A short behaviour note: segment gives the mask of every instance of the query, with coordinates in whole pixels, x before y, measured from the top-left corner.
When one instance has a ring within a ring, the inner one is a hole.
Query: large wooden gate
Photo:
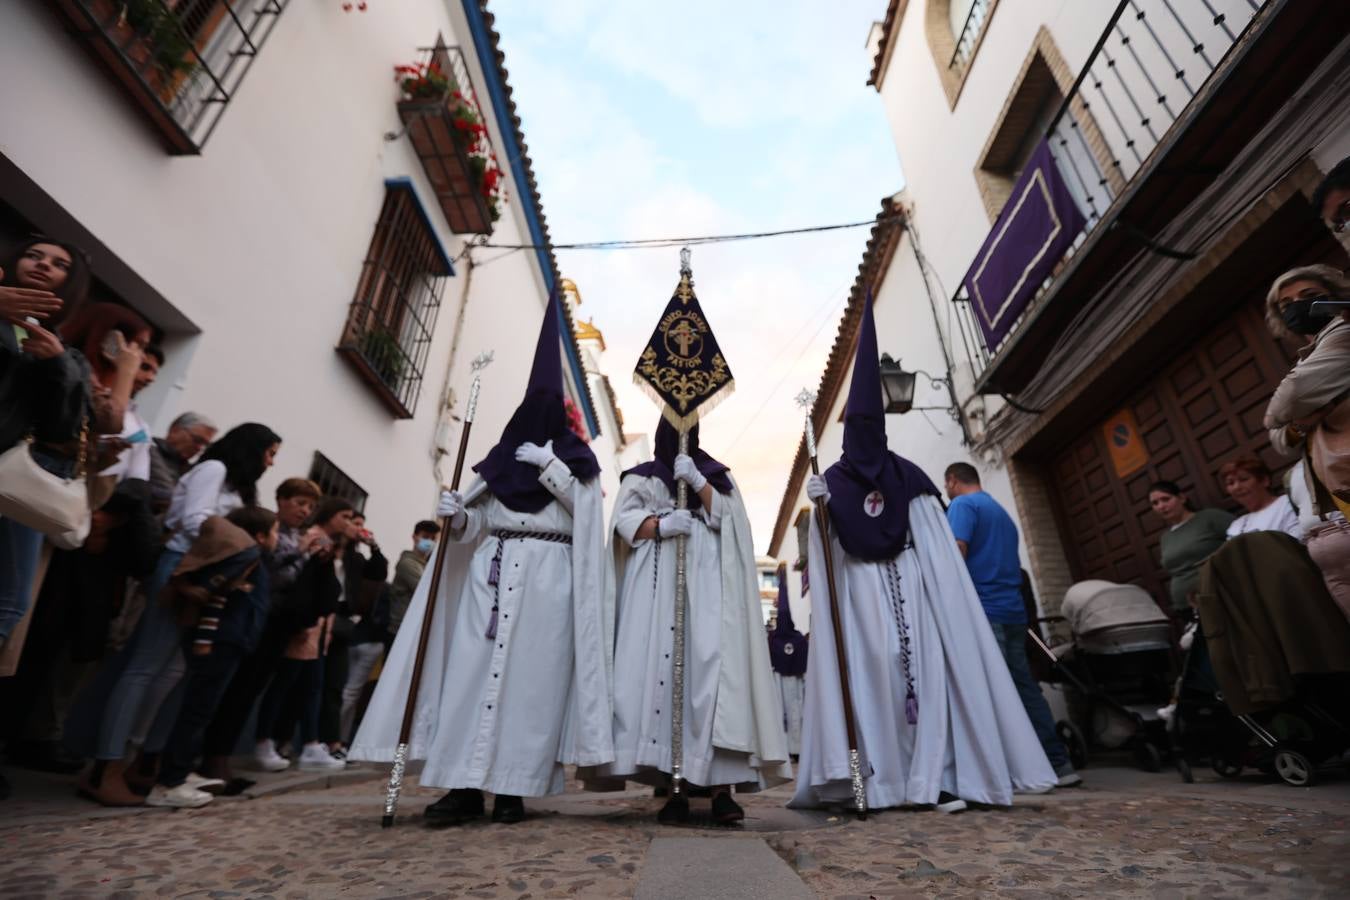
[[[1257,454],[1278,471],[1289,463],[1272,453],[1261,421],[1270,394],[1289,368],[1287,351],[1272,339],[1261,317],[1259,305],[1253,304],[1219,324],[1125,403],[1123,408],[1133,413],[1148,463],[1122,477],[1117,471],[1103,426],[1109,419],[1105,417],[1080,434],[1050,464],[1061,526],[1075,580],[1095,578],[1140,584],[1167,606],[1167,575],[1159,566],[1158,541],[1164,525],[1148,507],[1148,484],[1160,479],[1175,481],[1188,491],[1195,505],[1233,508],[1215,474],[1225,460],[1240,454]]]

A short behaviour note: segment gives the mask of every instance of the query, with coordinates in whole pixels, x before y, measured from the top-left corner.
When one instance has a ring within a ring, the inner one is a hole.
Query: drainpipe
[[[449,358],[446,366],[444,383],[438,398],[438,420],[433,450],[433,474],[439,484],[447,483],[442,472],[444,460],[449,454],[449,433],[452,421],[460,421],[453,411],[457,403],[451,383],[466,314],[475,261],[470,252],[471,247],[467,245],[462,255],[464,266],[463,279],[453,331]]]
[[[920,251],[918,234],[913,219],[913,209],[905,208],[905,229],[908,233],[911,249],[916,259],[929,301],[935,328],[947,372],[946,382],[950,400],[963,436],[963,444],[968,447],[974,446],[965,408],[958,398],[955,385],[957,370],[954,359],[948,348],[937,301],[929,281],[925,255]]]

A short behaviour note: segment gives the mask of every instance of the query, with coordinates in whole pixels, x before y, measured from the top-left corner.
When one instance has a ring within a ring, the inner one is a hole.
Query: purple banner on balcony
[[[1019,316],[1086,224],[1085,220],[1062,177],[1046,141],[1042,140],[1028,161],[1007,202],[963,281],[987,348],[993,352],[1009,332]]]

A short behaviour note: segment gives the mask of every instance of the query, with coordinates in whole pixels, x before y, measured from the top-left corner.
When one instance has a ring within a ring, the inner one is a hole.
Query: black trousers
[[[347,680],[349,667],[349,644],[347,640],[331,639],[327,650],[327,654],[323,659],[323,683],[319,722],[319,741],[330,745],[345,744],[349,736],[341,733],[342,694]]]
[[[214,645],[208,655],[195,655],[189,642],[184,651],[187,666],[185,678],[183,702],[162,756],[158,784],[172,788],[183,783],[195,764],[204,747],[206,734],[244,656],[242,649],[228,645]]]
[[[266,690],[274,675],[284,650],[288,636],[284,629],[269,623],[256,650],[245,658],[236,671],[205,735],[204,753],[208,756],[231,756],[249,718],[255,704]]]

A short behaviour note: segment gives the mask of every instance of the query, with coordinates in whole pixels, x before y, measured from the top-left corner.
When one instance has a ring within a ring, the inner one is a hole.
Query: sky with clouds
[[[864,46],[872,21],[884,15],[886,0],[719,0],[688,0],[683,4],[617,3],[606,0],[496,0],[491,4],[551,233],[555,243],[763,231],[870,219],[901,185],[901,173],[878,94],[865,84],[872,65]],[[701,446],[732,467],[748,506],[758,552],[765,552],[801,431],[801,417],[792,400],[804,385],[816,388],[869,234],[866,227],[843,231],[696,247],[692,258],[697,293],[736,379],[736,393],[705,418]],[[576,282],[584,300],[578,316],[593,320],[606,336],[605,368],[615,386],[629,433],[653,431],[658,410],[631,382],[631,371],[678,279],[678,248],[615,251],[557,251],[561,273]]]

